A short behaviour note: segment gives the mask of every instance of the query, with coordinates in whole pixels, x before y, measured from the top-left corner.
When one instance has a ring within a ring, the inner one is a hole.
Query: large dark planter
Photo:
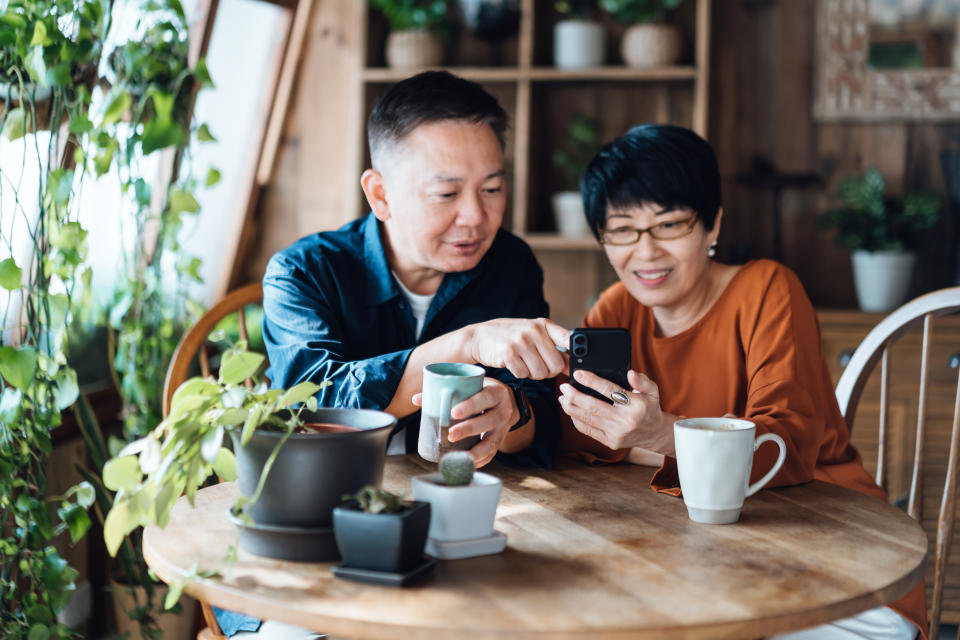
[[[255,524],[242,529],[240,546],[249,552],[270,557],[303,561],[325,561],[338,559],[332,528],[332,509],[343,501],[343,495],[354,493],[366,485],[380,486],[388,438],[397,420],[389,414],[375,410],[321,408],[314,412],[303,412],[304,421],[352,427],[354,431],[292,434],[281,448],[268,474],[262,493],[250,512]],[[240,493],[245,496],[253,496],[265,463],[284,434],[259,429],[244,448],[239,445],[239,435],[231,433],[236,458],[237,480]]]
[[[430,503],[415,500],[409,507],[398,513],[366,513],[359,508],[354,500],[333,510],[334,532],[338,549],[345,565],[351,568],[394,573],[403,573],[424,562],[424,553],[430,521]]]

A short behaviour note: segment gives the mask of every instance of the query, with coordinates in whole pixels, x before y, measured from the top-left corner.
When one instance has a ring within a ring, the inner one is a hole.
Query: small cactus
[[[444,484],[450,486],[459,486],[468,485],[471,481],[474,473],[475,465],[472,457],[467,451],[453,451],[443,455],[439,463],[439,470],[442,476]]]

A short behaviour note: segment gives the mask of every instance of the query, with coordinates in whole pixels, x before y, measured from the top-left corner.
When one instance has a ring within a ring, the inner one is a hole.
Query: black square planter
[[[410,570],[424,561],[424,552],[430,521],[430,503],[415,500],[403,512],[387,514],[382,513],[376,514],[367,513],[359,509],[355,500],[333,509],[333,525],[336,542],[344,565],[353,568],[398,573]]]

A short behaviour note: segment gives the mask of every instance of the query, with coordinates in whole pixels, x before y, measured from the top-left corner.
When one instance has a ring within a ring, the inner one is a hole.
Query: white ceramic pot
[[[679,29],[671,25],[650,23],[638,23],[629,27],[624,34],[621,43],[621,54],[626,64],[631,67],[648,67],[672,65],[678,61],[682,51],[682,39]]]
[[[856,293],[860,308],[864,311],[881,312],[893,310],[905,302],[908,294],[915,262],[915,254],[908,252],[898,252],[882,251],[870,252],[855,249],[851,255]]]
[[[471,484],[461,486],[448,486],[444,484],[440,473],[427,474],[416,476],[412,479],[412,484],[414,499],[431,503],[431,513],[429,537],[439,541],[462,540],[490,537],[494,532],[494,522],[497,506],[503,485],[497,477],[481,472],[475,472]]]
[[[385,54],[387,64],[392,68],[409,69],[442,65],[444,58],[444,52],[443,43],[437,35],[429,31],[423,30],[405,30],[390,33],[386,41]]]
[[[552,195],[551,202],[557,229],[559,234],[566,237],[582,237],[591,234],[584,212],[582,197],[579,191],[563,191]]]
[[[578,69],[602,66],[605,59],[605,31],[602,25],[595,22],[580,20],[566,20],[555,23],[554,28],[554,63],[557,68],[570,69]]]

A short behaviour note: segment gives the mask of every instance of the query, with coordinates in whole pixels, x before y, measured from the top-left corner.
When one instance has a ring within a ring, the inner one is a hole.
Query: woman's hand
[[[492,320],[467,327],[468,335],[467,352],[473,361],[488,367],[508,369],[516,378],[542,379],[554,377],[567,370],[567,357],[557,350],[557,346],[566,347],[569,342],[569,330],[546,318],[529,319],[505,318]]]
[[[451,407],[451,420],[463,420],[452,426],[448,433],[449,441],[454,442],[471,436],[480,435],[482,439],[479,443],[469,450],[477,468],[481,467],[492,461],[511,426],[519,420],[519,412],[516,406],[512,389],[497,379],[485,377],[481,391]],[[417,406],[422,406],[422,393],[413,395],[412,402]]]
[[[559,399],[562,408],[571,418],[576,429],[612,449],[637,447],[669,456],[675,456],[673,437],[673,423],[677,417],[662,411],[657,385],[646,376],[632,370],[628,372],[628,381],[633,389],[627,390],[589,371],[579,370],[574,373],[575,380],[609,398],[616,391],[619,398],[626,398],[626,403],[616,402],[612,405],[577,390],[567,382],[560,386],[561,395]]]

